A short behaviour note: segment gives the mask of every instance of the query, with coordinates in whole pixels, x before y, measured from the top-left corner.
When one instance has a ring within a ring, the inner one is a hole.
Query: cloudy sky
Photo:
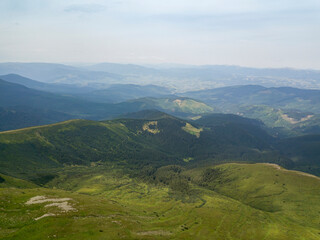
[[[96,62],[145,63],[220,64],[262,67],[287,67],[320,69],[320,0],[314,0],[66,0],[0,0],[0,62],[46,62],[81,63]]]

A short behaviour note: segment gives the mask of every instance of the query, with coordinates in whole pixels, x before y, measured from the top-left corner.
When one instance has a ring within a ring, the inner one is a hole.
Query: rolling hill
[[[40,174],[44,171],[51,171],[55,168],[61,168],[65,164],[70,165],[75,164],[88,165],[92,162],[122,162],[129,165],[138,166],[148,164],[152,164],[156,166],[177,163],[184,164],[186,159],[193,160],[189,163],[226,161],[230,159],[241,161],[273,161],[286,166],[292,163],[287,159],[282,157],[273,150],[271,137],[248,120],[247,124],[237,123],[227,124],[223,123],[213,126],[187,122],[165,114],[153,119],[121,119],[99,122],[84,120],[72,120],[51,125],[16,130],[0,133],[0,150],[1,154],[0,165],[4,174],[30,179],[29,173],[34,179],[38,169]],[[147,115],[145,111],[141,114]]]
[[[254,105],[264,105],[276,108],[287,109],[292,109],[307,112],[320,113],[319,103],[320,99],[320,90],[315,90],[301,89],[286,87],[274,87],[268,88],[255,85],[245,85],[243,86],[236,86],[213,89],[184,93],[183,96],[191,97],[220,108],[225,112],[235,112],[239,111],[239,107]]]

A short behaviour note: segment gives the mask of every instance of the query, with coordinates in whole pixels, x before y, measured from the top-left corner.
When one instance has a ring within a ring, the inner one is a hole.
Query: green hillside
[[[44,182],[54,176],[46,172],[54,173],[56,168],[61,168],[64,164],[73,165],[90,165],[90,162],[106,161],[117,162],[136,161],[142,159],[150,154],[154,155],[156,160],[166,155],[155,150],[151,152],[150,147],[136,140],[137,136],[129,131],[123,124],[116,122],[111,122],[107,123],[82,120],[72,120],[67,122],[59,123],[47,126],[23,129],[0,133],[1,150],[0,169],[4,173],[19,177],[31,179],[36,182]]]
[[[320,225],[318,218],[320,194],[318,190],[320,186],[320,179],[298,172],[288,171],[275,165],[257,164],[225,164],[214,167],[187,169],[171,166],[158,169],[154,174],[154,180],[145,180],[125,174],[119,169],[99,166],[83,167],[76,166],[67,168],[58,173],[56,180],[48,183],[47,188],[0,188],[0,208],[5,210],[0,212],[0,238],[5,239],[98,239],[207,239],[258,240],[262,239],[285,240],[319,239]],[[177,183],[185,188],[181,189],[177,188]]]
[[[309,112],[304,112],[296,110],[290,110],[268,107],[270,106],[258,105],[260,106],[255,105],[251,106],[245,107],[240,108],[239,113],[243,116],[250,118],[262,120],[268,127],[273,129],[274,133],[276,133],[280,136],[293,136],[309,134],[320,134],[320,115]]]
[[[89,165],[93,162],[111,162],[131,165],[136,167],[147,164],[158,166],[177,163],[184,163],[183,159],[191,158],[196,161],[213,162],[236,160],[241,161],[274,161],[288,167],[291,161],[280,156],[273,148],[271,138],[267,133],[253,124],[230,123],[213,126],[196,123],[189,123],[165,114],[149,120],[143,119],[122,119],[100,122],[84,120],[75,120],[39,127],[28,128],[0,133],[0,168],[2,173],[38,181],[45,181],[53,176],[56,168],[60,168],[66,165]],[[149,115],[143,111],[141,115]],[[213,122],[215,117],[211,116]],[[253,120],[247,119],[249,123]]]
[[[192,99],[188,98],[173,97],[169,98],[144,98],[128,101],[133,103],[140,104],[142,109],[156,109],[164,111],[172,114],[179,115],[196,115],[212,113],[214,110],[214,108],[209,106],[202,102]]]

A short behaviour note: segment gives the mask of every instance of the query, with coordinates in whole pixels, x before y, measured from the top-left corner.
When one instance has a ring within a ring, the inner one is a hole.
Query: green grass
[[[19,179],[12,177],[1,174],[0,175],[0,188],[8,188],[12,187],[17,188],[33,188],[37,187],[37,185],[21,179]]]
[[[278,240],[285,239],[320,239],[319,205],[320,195],[320,180],[291,171],[279,170],[272,166],[261,164],[225,164],[209,168],[214,169],[212,177],[203,178],[204,173],[208,168],[181,169],[180,176],[186,176],[190,189],[188,193],[180,193],[165,184],[157,184],[134,177],[115,166],[108,166],[100,165],[84,167],[68,167],[57,173],[58,177],[46,185],[47,188],[30,188],[26,184],[24,189],[14,188],[14,184],[9,188],[0,188],[0,238],[5,239],[128,239],[246,239],[270,239]],[[30,198],[39,195],[57,198],[69,197],[73,199],[71,203],[77,211],[73,212],[63,213],[54,207],[44,208],[45,204],[24,205]],[[36,221],[32,220],[49,212],[59,214]]]
[[[203,128],[197,128],[193,126],[189,123],[185,123],[187,124],[183,127],[181,128],[185,131],[191,134],[196,136],[198,139],[200,136],[200,134],[203,130]]]

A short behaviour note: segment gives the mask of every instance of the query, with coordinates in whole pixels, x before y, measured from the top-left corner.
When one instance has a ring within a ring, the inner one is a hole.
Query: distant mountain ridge
[[[20,84],[33,89],[55,93],[62,93],[73,94],[78,93],[76,94],[81,94],[95,90],[93,89],[95,88],[85,87],[80,87],[76,85],[70,84],[62,84],[64,83],[58,84],[51,84],[33,80],[29,78],[24,77],[17,74],[6,74],[8,75],[4,75],[0,76],[0,79],[13,83]]]
[[[78,118],[83,119],[101,120],[113,118],[128,113],[148,109],[156,109],[182,116],[190,117],[202,113],[210,113],[214,109],[205,104],[192,99],[178,97],[160,98],[145,98],[132,100],[114,104],[112,103],[102,103],[90,101],[75,96],[69,96],[32,89],[19,84],[8,82],[0,79],[0,106],[4,109],[0,118],[2,122],[1,130],[7,130],[24,127],[34,126],[40,124],[47,124],[59,121]],[[158,88],[154,86],[148,86],[147,89],[151,88],[157,90]],[[16,117],[15,121],[9,122],[13,117]],[[14,109],[15,115],[12,114]],[[34,115],[34,119],[31,118]]]
[[[76,67],[61,64],[43,63],[0,63],[0,75],[15,73],[32,79],[49,83],[65,83],[98,88],[120,83],[125,84],[130,84],[146,85],[153,84],[165,86],[169,86],[175,89],[179,92],[191,91],[193,89],[214,88],[227,86],[255,84],[271,87],[276,87],[287,86],[299,88],[305,88],[320,89],[320,71],[314,70],[304,70],[284,68],[278,69],[263,69],[233,66],[214,65],[192,66],[167,65],[169,67],[153,66],[144,66],[133,64],[101,63],[88,66]]]
[[[44,63],[0,63],[0,75],[14,74],[18,74],[23,76],[29,78],[39,81],[49,83],[56,83],[73,84],[89,86],[89,88],[91,84],[93,86],[106,85],[119,82],[122,78],[122,76],[110,73],[104,72],[90,71],[83,69],[75,67],[62,64]]]
[[[147,85],[125,84],[113,84],[109,86],[100,89],[89,87],[82,87],[75,84],[50,83],[46,83],[38,81],[33,80],[29,78],[24,77],[17,74],[0,75],[0,79],[13,83],[20,84],[29,88],[37,90],[45,91],[53,93],[65,94],[76,97],[81,98],[85,100],[96,102],[105,103],[117,103],[129,100],[134,99],[145,97],[159,97],[168,96],[172,94],[171,90],[167,88],[155,85]]]
[[[139,98],[152,97],[156,98],[159,97],[164,97],[172,95],[172,91],[167,88],[155,85],[147,85],[125,84],[115,84],[101,90],[95,90],[88,93],[76,95],[87,100],[95,102],[108,103],[117,103]]]

